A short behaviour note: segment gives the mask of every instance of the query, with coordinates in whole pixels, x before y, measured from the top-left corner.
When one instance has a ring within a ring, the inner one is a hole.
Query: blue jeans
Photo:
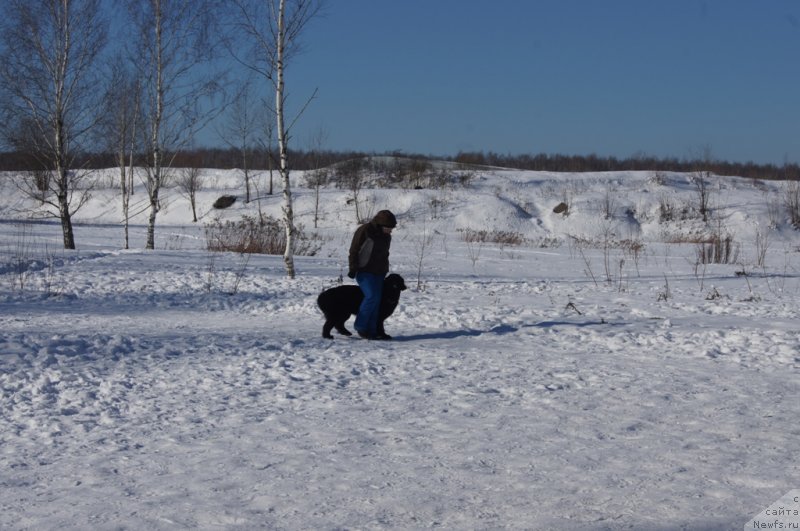
[[[384,276],[371,273],[361,272],[356,273],[356,280],[364,295],[364,297],[355,320],[354,326],[357,331],[373,336],[377,335],[377,328]]]

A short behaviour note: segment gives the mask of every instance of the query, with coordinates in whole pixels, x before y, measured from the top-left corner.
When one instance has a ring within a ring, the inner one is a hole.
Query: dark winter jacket
[[[384,232],[383,227],[394,228],[397,224],[395,216],[389,210],[382,210],[368,223],[359,226],[354,235],[349,252],[349,273],[366,272],[384,276],[389,270],[389,250],[391,243],[391,235]]]

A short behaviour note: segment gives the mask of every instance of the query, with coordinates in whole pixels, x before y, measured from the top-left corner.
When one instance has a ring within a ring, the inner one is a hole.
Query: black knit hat
[[[396,218],[392,212],[388,210],[382,210],[377,213],[373,219],[373,221],[376,225],[389,228],[394,228],[397,224]]]

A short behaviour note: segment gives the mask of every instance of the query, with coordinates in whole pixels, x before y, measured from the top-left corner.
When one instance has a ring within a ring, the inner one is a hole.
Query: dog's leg
[[[342,323],[336,323],[335,326],[336,330],[341,334],[345,336],[352,336],[352,334],[345,326],[344,322],[340,322]]]
[[[323,338],[332,339],[334,338],[331,334],[331,330],[334,326],[333,322],[329,320],[326,320],[323,326],[322,335]]]

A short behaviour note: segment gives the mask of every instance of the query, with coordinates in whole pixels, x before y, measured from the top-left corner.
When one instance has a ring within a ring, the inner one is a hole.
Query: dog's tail
[[[316,300],[317,305],[322,312],[327,315],[326,309],[329,305],[330,296],[328,292],[330,290],[323,290],[318,296]]]

